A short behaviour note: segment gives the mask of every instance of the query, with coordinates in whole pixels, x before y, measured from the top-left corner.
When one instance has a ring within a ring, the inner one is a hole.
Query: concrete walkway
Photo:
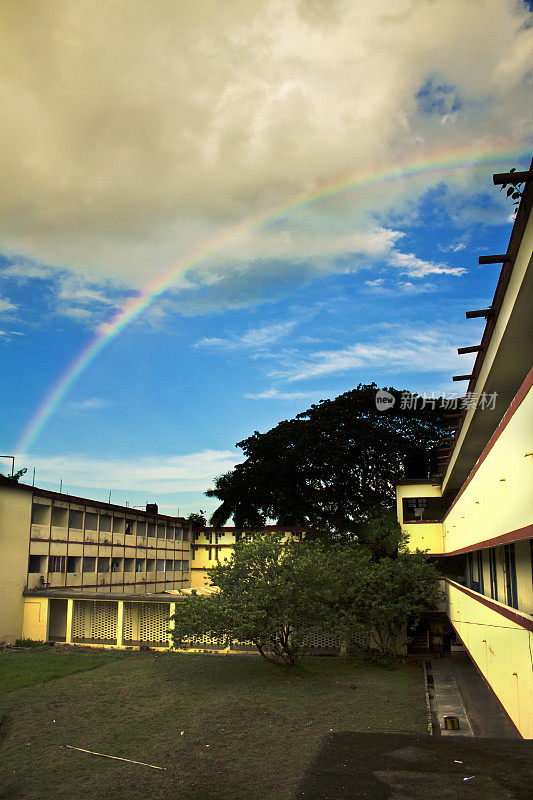
[[[454,673],[449,658],[431,660],[431,674],[433,678],[433,701],[435,713],[442,736],[468,736],[473,737],[474,733],[455,679]],[[444,719],[447,715],[459,718],[459,730],[447,730],[444,726]]]
[[[466,652],[457,652],[448,657],[449,662],[467,715],[475,737],[482,738],[491,738],[514,739],[519,738],[492,693],[487,686],[469,656]]]
[[[486,685],[466,651],[454,653],[442,659],[432,659],[430,673],[433,678],[433,690],[430,694],[432,707],[442,736],[462,737],[515,739],[517,736],[491,692]],[[458,716],[460,726],[459,730],[445,730],[444,725],[444,716]]]

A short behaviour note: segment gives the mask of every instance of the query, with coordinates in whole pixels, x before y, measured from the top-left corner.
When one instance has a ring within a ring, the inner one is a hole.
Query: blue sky
[[[465,319],[464,311],[490,304],[499,266],[476,266],[479,253],[505,252],[512,223],[512,204],[492,186],[492,172],[529,166],[529,158],[496,155],[532,150],[531,102],[533,30],[526,4],[493,2],[325,2],[199,2],[189,11],[164,3],[75,3],[49,2],[37,19],[21,3],[3,3],[6,68],[0,80],[0,99],[10,123],[0,161],[6,180],[0,197],[0,341],[4,379],[1,453],[13,453],[36,410],[73,361],[125,302],[180,260],[249,216],[285,206],[295,195],[314,197],[323,185],[361,174],[374,175],[442,153],[448,168],[390,182],[374,181],[316,202],[237,237],[186,272],[107,345],[73,385],[17,463],[36,470],[37,485],[69,492],[138,505],[155,500],[166,513],[215,508],[202,492],[240,457],[234,442],[363,382],[429,392],[458,391],[450,376],[468,371],[472,357],[456,355],[456,347],[479,342],[482,323]]]

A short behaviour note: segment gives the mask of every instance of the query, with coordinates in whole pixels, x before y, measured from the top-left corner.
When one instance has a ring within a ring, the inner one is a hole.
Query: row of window
[[[141,573],[148,572],[189,572],[189,560],[96,557],[92,556],[75,556],[53,555],[49,556],[29,555],[28,573],[65,573],[76,574],[81,573],[134,572]]]
[[[66,527],[77,530],[96,531],[107,533],[117,533],[129,535],[146,536],[164,539],[189,541],[189,531],[185,531],[180,527],[170,523],[154,522],[147,522],[143,519],[129,518],[114,516],[110,514],[76,510],[34,503],[32,509],[32,524],[45,525],[51,525],[55,527]]]
[[[227,551],[227,548],[217,547],[209,547],[193,545],[191,546],[192,556],[193,560],[197,555],[199,550],[203,549],[207,552],[207,556],[208,560],[219,560],[219,555],[222,550]]]
[[[490,583],[490,595],[492,599],[506,604],[518,610],[518,599],[516,565],[515,544],[505,544],[502,548],[488,548],[488,568]],[[467,585],[475,591],[481,594],[485,594],[485,584],[483,570],[483,550],[468,554],[467,563]],[[503,575],[503,586],[498,579],[498,566],[501,558],[501,571],[499,575]]]

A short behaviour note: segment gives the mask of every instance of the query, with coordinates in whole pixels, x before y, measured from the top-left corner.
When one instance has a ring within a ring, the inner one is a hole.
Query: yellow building
[[[90,606],[81,606],[82,598],[90,598],[96,616],[113,608],[112,616],[117,617],[119,595],[127,597],[129,605],[124,608],[127,619],[131,604],[143,600],[148,604],[148,594],[152,597],[190,585],[190,524],[184,519],[159,514],[156,504],[148,505],[145,511],[58,493],[17,483],[0,475],[0,641],[10,642],[24,637],[42,640],[71,640],[72,630],[67,631],[67,611],[70,607],[76,624],[76,613]],[[105,602],[104,595],[113,596],[111,605]],[[137,617],[133,614],[131,623],[135,628]],[[153,612],[153,598],[149,604]]]
[[[397,513],[402,529],[409,534],[409,548],[427,550],[437,561],[445,579],[446,613],[450,623],[520,736],[533,739],[533,583],[533,374],[531,352],[533,337],[533,174],[531,167],[506,254],[482,257],[480,264],[503,263],[491,308],[466,314],[487,317],[481,345],[459,348],[459,352],[477,352],[472,374],[455,378],[469,380],[465,399],[450,417],[452,423],[449,441],[444,446],[441,475],[433,480],[404,480],[397,486]]]
[[[192,537],[193,541],[191,551],[191,587],[200,588],[210,584],[207,574],[207,569],[228,560],[230,556],[236,541],[241,537],[251,533],[251,530],[228,527],[214,528],[206,527],[198,528],[194,527]],[[263,531],[276,532],[301,540],[304,534],[304,529],[296,527],[287,527],[271,525],[262,529]]]

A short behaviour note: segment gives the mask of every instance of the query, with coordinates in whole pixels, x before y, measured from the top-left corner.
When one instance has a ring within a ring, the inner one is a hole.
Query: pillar
[[[72,642],[73,611],[74,605],[74,599],[67,599],[66,629],[65,640],[67,644],[71,644]]]
[[[124,609],[124,601],[118,601],[117,618],[117,647],[123,647],[123,631]]]

